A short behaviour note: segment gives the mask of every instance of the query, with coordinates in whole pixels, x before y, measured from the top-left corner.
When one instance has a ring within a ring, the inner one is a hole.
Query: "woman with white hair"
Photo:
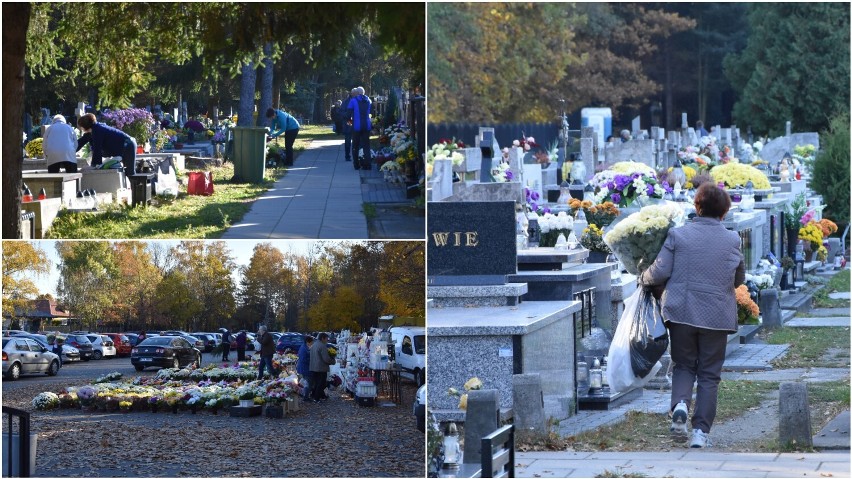
[[[77,140],[76,134],[71,126],[67,124],[66,119],[61,115],[54,116],[51,124],[46,129],[43,139],[43,148],[47,163],[48,173],[59,173],[63,167],[66,173],[72,173],[77,172],[77,160],[76,156]]]

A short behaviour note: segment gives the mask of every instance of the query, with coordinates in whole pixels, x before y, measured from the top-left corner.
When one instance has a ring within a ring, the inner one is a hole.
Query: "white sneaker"
[[[688,429],[687,425],[688,415],[688,408],[684,401],[680,401],[677,405],[672,413],[672,421],[670,429],[673,435],[677,436],[684,441],[688,435]]]
[[[692,438],[690,444],[690,448],[703,448],[711,446],[709,436],[708,434],[699,429],[693,429]]]

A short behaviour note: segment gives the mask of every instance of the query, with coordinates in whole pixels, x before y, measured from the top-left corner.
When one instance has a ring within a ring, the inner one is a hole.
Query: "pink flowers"
[[[813,219],[815,215],[815,211],[814,210],[810,210],[807,212],[801,217],[800,222],[803,226],[807,225]]]

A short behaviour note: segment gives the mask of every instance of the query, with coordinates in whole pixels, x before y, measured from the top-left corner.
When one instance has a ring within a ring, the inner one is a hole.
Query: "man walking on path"
[[[275,352],[275,342],[271,334],[268,333],[266,326],[260,326],[258,332],[258,341],[260,344],[260,355],[258,379],[263,379],[264,371],[264,366],[268,369],[273,379],[278,375],[273,365],[272,359]]]
[[[328,337],[328,333],[320,333],[317,341],[315,341],[310,351],[310,370],[312,374],[312,395],[315,403],[328,398],[325,392],[327,385],[327,377],[329,370],[329,366],[336,361],[330,355],[327,348]]]
[[[352,161],[352,118],[347,106],[349,101],[355,96],[354,91],[350,93],[350,97],[346,99],[347,105],[343,105],[343,101],[338,101],[339,106],[336,112],[337,117],[335,118],[337,133],[344,135],[344,145],[345,161]]]
[[[350,100],[348,107],[353,123],[353,154],[355,158],[354,165],[355,169],[371,170],[370,133],[372,129],[372,125],[370,116],[371,104],[371,100],[365,95],[365,91],[363,87],[357,87],[351,91],[354,96]],[[363,161],[359,161],[361,149],[364,151]]]
[[[245,355],[247,335],[244,329],[236,337],[237,359],[238,363],[246,360]]]

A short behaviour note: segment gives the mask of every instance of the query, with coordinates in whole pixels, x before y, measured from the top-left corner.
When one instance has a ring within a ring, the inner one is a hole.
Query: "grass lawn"
[[[787,327],[779,329],[767,331],[764,336],[766,341],[770,344],[789,344],[790,346],[786,355],[773,361],[773,366],[780,369],[816,367],[848,367],[850,363],[850,329],[838,327],[834,328],[796,328]]]
[[[233,173],[233,163],[225,163],[224,167],[212,169],[214,181],[214,194],[210,196],[190,196],[181,192],[175,200],[157,196],[148,208],[131,208],[119,205],[104,206],[100,214],[82,213],[60,214],[48,232],[48,238],[87,238],[110,239],[139,238],[180,238],[193,239],[218,238],[234,223],[239,221],[250,209],[252,201],[269,189],[275,181],[287,173],[285,168],[266,169],[266,181],[260,184],[230,183]],[[328,127],[323,125],[305,125],[301,129],[294,145],[297,159],[300,152],[306,150],[314,140],[324,140],[340,138]],[[284,138],[273,140],[283,147]]]
[[[850,307],[850,301],[841,299],[832,299],[828,297],[828,293],[839,292],[850,292],[850,270],[845,269],[840,271],[831,278],[825,287],[815,293],[813,297],[813,306],[816,308],[833,308]]]

